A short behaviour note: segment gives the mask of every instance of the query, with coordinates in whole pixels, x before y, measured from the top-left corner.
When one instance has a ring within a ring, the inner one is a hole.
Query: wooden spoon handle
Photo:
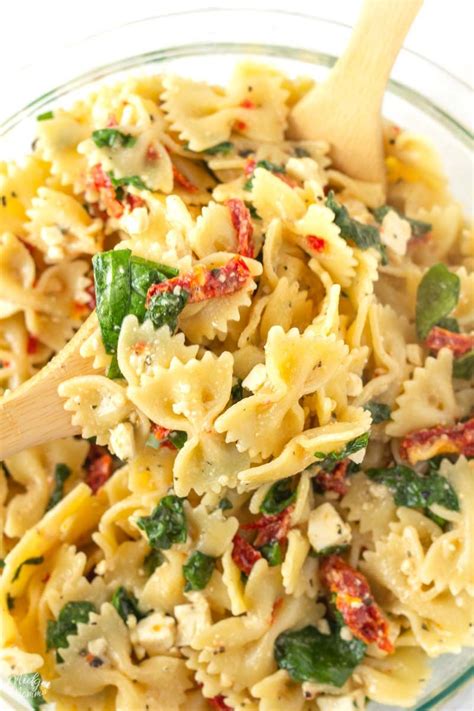
[[[351,94],[355,87],[366,95],[372,107],[376,98],[381,104],[390,72],[408,31],[424,0],[365,0],[358,20],[347,48],[336,64],[327,82],[339,85],[339,92],[342,83],[352,87]],[[367,83],[367,76],[371,78]]]

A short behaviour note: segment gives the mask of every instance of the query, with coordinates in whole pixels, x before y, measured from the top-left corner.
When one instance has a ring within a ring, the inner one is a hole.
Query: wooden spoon
[[[64,410],[64,399],[59,396],[57,390],[60,383],[72,377],[93,373],[92,358],[83,358],[79,352],[81,345],[99,325],[94,311],[88,318],[66,346],[44,367],[38,373],[15,390],[0,400],[0,461],[22,450],[43,443],[80,433],[80,428],[72,426],[70,413]]]
[[[332,144],[332,155],[335,165],[352,177],[384,183],[384,169],[380,107],[389,73],[410,25],[422,4],[422,0],[365,0],[361,16],[346,52],[336,64],[328,80],[311,91],[294,108],[291,117],[291,130],[297,138],[313,139],[324,138]],[[83,359],[78,352],[82,344],[98,326],[95,312],[87,320],[63,350],[35,376],[0,401],[0,461],[26,448],[79,433],[79,429],[71,424],[69,414],[64,409],[64,400],[56,393],[60,383],[75,376],[93,373],[92,359]]]
[[[365,0],[360,16],[344,54],[338,60],[325,82],[316,86],[295,105],[290,116],[290,132],[292,137],[302,139],[326,139],[331,145],[331,156],[335,167],[354,178],[385,185],[385,177],[381,109],[383,97],[391,69],[408,31],[424,0]]]

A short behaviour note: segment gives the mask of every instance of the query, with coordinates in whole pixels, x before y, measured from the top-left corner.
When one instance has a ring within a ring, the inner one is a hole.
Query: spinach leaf
[[[285,173],[285,167],[271,162],[267,160],[261,160],[256,163],[255,168],[262,168],[270,172],[275,173]],[[252,174],[243,185],[243,189],[246,191],[251,191],[253,186],[254,174]]]
[[[410,224],[412,236],[419,237],[424,235],[432,230],[432,225],[429,223],[414,219],[406,216],[393,206],[387,205],[383,205],[371,211],[378,223],[382,223],[384,217],[389,211],[393,211]]]
[[[231,391],[231,399],[234,404],[244,398],[244,389],[242,385],[242,379],[238,378],[236,383],[232,386]]]
[[[36,120],[38,121],[42,121],[52,119],[54,116],[53,111],[48,111],[41,114],[37,115]]]
[[[159,283],[178,275],[178,270],[166,266],[137,256],[132,256],[130,262],[130,287],[131,287],[129,312],[137,317],[141,323],[144,320],[147,313],[145,305],[147,293],[150,286],[155,283]]]
[[[229,154],[232,150],[234,146],[233,142],[228,141],[224,141],[213,146],[207,148],[200,152],[212,155],[221,154],[225,155]]]
[[[0,558],[0,570],[2,570],[5,566],[5,562],[3,558]]]
[[[116,352],[121,325],[124,318],[129,313],[130,301],[130,263],[131,251],[127,249],[113,250],[96,254],[92,259],[93,266],[96,298],[96,308],[104,346],[107,353],[112,354]]]
[[[364,409],[369,411],[372,417],[372,423],[377,424],[389,420],[391,415],[391,410],[389,406],[385,404],[372,401],[364,404]]]
[[[106,372],[106,376],[110,379],[123,379],[124,377],[121,371],[118,363],[117,354],[114,354]]]
[[[339,451],[334,451],[328,454],[321,452],[315,452],[314,456],[319,459],[323,460],[320,464],[321,467],[327,471],[332,471],[339,462],[363,448],[367,447],[369,439],[369,433],[367,432],[350,441]]]
[[[204,589],[207,585],[211,577],[215,567],[216,559],[199,551],[194,551],[183,566],[183,575],[186,581],[185,591],[198,590]]]
[[[175,495],[167,495],[162,499],[149,516],[141,517],[137,518],[137,526],[144,531],[152,548],[159,549],[169,549],[175,543],[184,543],[187,538],[187,522],[182,500]]]
[[[150,318],[154,325],[158,328],[164,325],[168,325],[172,333],[176,330],[178,318],[181,312],[184,308],[189,298],[189,292],[181,288],[181,291],[177,294],[170,292],[159,293],[152,296],[148,305],[147,318]]]
[[[72,473],[70,467],[63,463],[59,463],[55,466],[54,477],[54,487],[46,508],[46,512],[52,508],[63,498],[64,492],[64,483]]]
[[[128,186],[134,187],[140,190],[150,190],[139,176],[135,175],[122,177],[123,178],[116,178],[111,170],[107,174],[114,188],[120,188]]]
[[[351,217],[345,207],[336,201],[333,191],[330,191],[326,200],[326,205],[335,215],[334,223],[340,228],[340,236],[344,239],[353,241],[359,249],[364,250],[372,247],[380,252],[382,259],[382,265],[387,263],[386,251],[384,246],[381,241],[379,230],[374,226],[361,223]]]
[[[460,511],[459,501],[455,491],[447,479],[432,469],[423,477],[410,468],[400,464],[390,468],[370,468],[366,473],[371,480],[385,485],[393,494],[396,506],[403,506],[422,510],[424,514],[442,526],[446,523],[444,519],[431,512],[430,505],[438,504],[450,510]]]
[[[34,711],[38,711],[42,705],[47,703],[43,696],[41,691],[42,677],[38,672],[31,672],[22,674],[9,676],[8,678],[9,682],[24,698],[32,708]]]
[[[261,554],[268,562],[270,567],[273,567],[279,565],[283,562],[283,553],[282,548],[278,540],[274,540],[264,545],[259,549]]]
[[[474,350],[471,350],[464,355],[458,358],[454,359],[453,364],[453,376],[457,378],[467,380],[471,379],[474,375]]]
[[[349,550],[350,546],[345,544],[343,545],[339,545],[329,546],[325,548],[321,549],[317,551],[312,547],[308,555],[312,557],[319,558],[324,556],[335,555],[340,555],[345,553]]]
[[[36,556],[38,557],[33,557],[26,559],[20,563],[15,572],[10,582],[15,582],[19,577],[23,566],[28,565],[41,565],[44,561],[44,556]]]
[[[285,509],[296,499],[296,490],[293,486],[293,477],[288,477],[273,484],[266,494],[260,507],[260,511],[265,514],[270,515],[281,513]]]
[[[437,325],[440,320],[449,315],[458,303],[460,291],[460,280],[457,275],[449,271],[445,264],[439,263],[430,268],[424,275],[418,287],[416,305],[416,327],[418,338],[424,340],[433,326]]]
[[[157,567],[159,567],[165,562],[165,558],[161,551],[156,549],[152,549],[147,555],[144,559],[143,563],[143,567],[145,572],[147,576],[151,576]]]
[[[131,147],[136,144],[137,139],[136,137],[122,132],[114,128],[104,128],[93,131],[92,138],[96,146],[100,148],[103,147],[109,147],[111,148],[120,146],[125,147]]]
[[[126,591],[126,590],[123,586],[119,586],[113,594],[111,603],[125,623],[127,623],[127,618],[132,614],[138,621],[147,616],[146,613],[141,612],[138,606],[138,601],[134,594]]]
[[[309,625],[299,630],[282,632],[276,639],[274,649],[274,654],[278,667],[287,671],[293,680],[301,682],[308,681],[341,687],[351,675],[356,666],[361,662],[365,654],[366,646],[363,642],[355,638],[350,641],[346,641],[341,638],[339,627],[333,624],[330,635],[321,634],[314,626]]]
[[[452,317],[444,317],[439,320],[436,325],[449,331],[456,333],[460,333],[460,328],[459,323],[456,318]]]
[[[218,508],[222,510],[222,511],[229,510],[233,508],[233,504],[226,496],[219,501]]]
[[[76,635],[78,623],[88,623],[90,613],[96,611],[95,607],[91,602],[85,601],[71,601],[66,604],[60,612],[57,620],[48,620],[47,624],[46,641],[46,646],[47,650],[62,648],[67,648],[69,644],[67,637],[71,635]]]
[[[262,219],[258,212],[256,208],[251,202],[245,201],[245,205],[249,211],[250,215],[253,219],[257,219],[260,220]]]
[[[152,431],[150,434],[146,442],[146,446],[148,446],[154,449],[159,449],[163,444],[167,442],[171,442],[177,449],[181,449],[185,444],[187,440],[187,433],[183,431],[176,430],[172,430],[164,439],[158,439]]]

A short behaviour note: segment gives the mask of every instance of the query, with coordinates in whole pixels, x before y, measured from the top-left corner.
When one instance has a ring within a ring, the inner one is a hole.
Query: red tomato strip
[[[245,575],[249,575],[254,565],[263,556],[254,547],[238,534],[236,534],[233,540],[232,559],[237,566]]]
[[[474,417],[466,421],[447,427],[440,425],[434,427],[413,432],[406,436],[400,443],[400,455],[412,464],[430,459],[436,456],[446,454],[461,454],[467,457],[474,457]]]
[[[324,239],[320,237],[313,235],[307,235],[307,242],[310,248],[315,251],[320,253],[324,251],[326,243]]]
[[[198,264],[192,272],[169,279],[160,283],[153,284],[149,289],[147,295],[147,305],[154,294],[175,292],[176,289],[183,289],[189,293],[188,303],[195,303],[232,294],[241,289],[251,274],[244,260],[239,257],[234,257],[222,267],[208,269]]]
[[[258,531],[252,546],[259,548],[272,541],[282,541],[286,539],[290,525],[290,520],[292,507],[288,507],[279,514],[266,516],[262,516],[252,523],[240,526],[240,530],[249,531]]]
[[[85,481],[87,485],[91,488],[94,494],[103,486],[113,473],[113,461],[111,456],[104,447],[92,444],[89,451],[86,461],[86,467],[87,473]]]
[[[173,450],[177,449],[175,445],[168,437],[172,430],[168,429],[157,424],[151,423],[151,434],[160,442],[161,446]]]
[[[450,349],[457,358],[474,349],[474,335],[453,332],[435,325],[430,331],[426,339],[426,343],[427,347],[434,352],[438,352],[441,348],[446,347]]]
[[[343,497],[348,491],[347,477],[347,470],[350,463],[350,459],[344,459],[336,465],[334,469],[330,472],[326,471],[322,469],[316,476],[315,479],[320,488],[324,491],[333,491]]]
[[[27,352],[30,356],[36,353],[38,348],[38,342],[39,344],[38,338],[32,335],[33,334],[28,334],[27,345]]]
[[[189,192],[193,193],[197,192],[198,188],[182,173],[178,169],[174,164],[173,167],[173,171],[174,181],[185,190]]]
[[[231,219],[233,226],[237,233],[238,246],[237,249],[238,253],[245,257],[254,258],[254,246],[252,241],[253,231],[253,226],[250,213],[244,202],[239,199],[228,199],[226,204],[230,212]]]
[[[208,699],[208,701],[212,708],[216,709],[218,711],[232,711],[232,707],[228,706],[223,695],[219,695],[212,698]]]
[[[331,555],[324,559],[320,568],[322,582],[334,596],[334,603],[353,635],[368,644],[375,643],[381,650],[391,653],[395,650],[388,637],[388,624],[374,600],[368,583],[364,575],[353,568],[340,557],[335,555]]]

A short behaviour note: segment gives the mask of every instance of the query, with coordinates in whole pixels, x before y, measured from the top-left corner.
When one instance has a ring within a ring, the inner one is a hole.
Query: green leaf
[[[233,508],[233,504],[226,496],[219,501],[218,508],[224,511],[229,510]]]
[[[118,379],[123,379],[124,377],[121,371],[118,362],[117,355],[116,353],[112,355],[112,359],[107,369],[106,374],[108,378],[113,380]]]
[[[453,364],[453,376],[456,378],[468,380],[474,377],[474,349],[464,355],[458,358],[454,359]]]
[[[15,572],[11,580],[12,583],[16,581],[19,577],[23,566],[28,565],[41,565],[44,561],[44,556],[36,556],[38,557],[33,557],[26,559],[20,563]]]
[[[42,677],[38,672],[23,673],[25,674],[13,675],[8,677],[9,682],[24,698],[32,708],[36,711],[43,705],[47,703],[43,696],[41,691]]]
[[[5,566],[5,562],[3,558],[0,558],[0,570],[2,570]]]
[[[259,549],[261,554],[268,562],[270,567],[273,567],[279,565],[283,562],[283,553],[282,548],[279,541],[275,540],[264,545]]]
[[[348,680],[356,666],[361,662],[365,655],[366,645],[361,641],[355,638],[350,641],[346,641],[341,638],[339,628],[334,624],[329,635],[321,634],[313,625],[309,625],[300,630],[284,632],[277,637],[274,648],[274,654],[278,667],[287,671],[293,680],[301,682],[308,681],[340,687]]]
[[[382,223],[384,217],[389,211],[393,211],[410,224],[412,236],[419,237],[424,235],[432,230],[432,224],[411,218],[410,218],[394,207],[389,205],[384,205],[371,211],[378,223]]]
[[[249,211],[250,214],[253,219],[257,219],[260,220],[262,219],[258,212],[256,208],[251,202],[247,201],[245,201],[245,205]]]
[[[124,318],[129,313],[130,299],[130,263],[131,251],[126,249],[97,253],[92,259],[93,264],[96,299],[96,308],[104,346],[107,353],[112,354],[116,352],[121,325]]]
[[[43,121],[52,119],[54,116],[53,111],[48,111],[41,114],[37,115],[36,120],[39,121]]]
[[[59,463],[55,466],[54,477],[54,487],[46,508],[46,512],[52,508],[63,498],[64,492],[64,483],[72,473],[70,467],[63,463]]]
[[[444,317],[438,321],[436,325],[449,331],[456,333],[460,333],[460,328],[459,323],[456,318],[452,317]]]
[[[185,591],[198,590],[204,589],[207,585],[211,577],[215,567],[216,559],[199,551],[194,551],[183,566],[183,575],[186,581]]]
[[[47,624],[46,641],[46,646],[47,650],[62,648],[67,648],[69,644],[67,637],[73,635],[77,635],[77,627],[78,623],[88,623],[90,613],[96,611],[95,607],[91,602],[85,601],[71,601],[66,604],[60,612],[57,620],[48,620]]]
[[[159,567],[165,562],[165,558],[161,551],[156,549],[152,549],[147,555],[144,559],[143,565],[145,573],[150,577],[157,567]]]
[[[110,148],[122,146],[123,147],[131,147],[136,144],[137,139],[136,137],[122,132],[114,128],[104,128],[93,131],[92,138],[96,146],[100,148],[105,147],[110,147]]]
[[[424,476],[418,474],[410,468],[402,465],[398,465],[388,468],[370,468],[366,473],[371,480],[384,485],[393,493],[394,501],[397,506],[403,506],[422,510],[426,516],[433,519],[442,526],[447,522],[431,512],[430,507],[434,504],[438,504],[450,510],[460,511],[459,501],[455,491],[447,479],[432,469]]]
[[[236,383],[232,386],[231,391],[231,399],[234,404],[244,398],[244,389],[242,385],[242,379],[238,378]]]
[[[130,263],[130,283],[131,289],[129,313],[135,315],[141,323],[145,318],[147,313],[145,305],[148,290],[152,284],[162,282],[179,274],[178,270],[137,256],[132,256]]]
[[[416,313],[416,324],[417,334],[420,339],[424,340],[433,326],[437,325],[440,320],[449,315],[458,303],[460,291],[460,280],[457,275],[449,271],[445,264],[439,263],[430,268],[424,275],[417,290]]]
[[[109,171],[107,174],[111,181],[113,187],[118,188],[130,186],[134,187],[140,190],[150,190],[139,176],[135,175],[122,177],[120,178],[115,178],[113,172]]]
[[[364,409],[369,411],[372,417],[372,423],[377,424],[389,420],[391,415],[391,410],[389,406],[385,404],[372,401],[364,404]]]
[[[188,437],[187,433],[185,431],[172,430],[168,436],[169,441],[178,449],[182,449],[187,441]]]
[[[292,477],[288,477],[273,484],[266,494],[260,507],[260,511],[267,515],[272,515],[280,513],[290,505],[296,499],[296,490],[293,485],[294,481]]]
[[[335,555],[340,555],[346,553],[349,549],[351,545],[337,545],[333,546],[329,546],[325,548],[321,549],[317,551],[315,549],[311,548],[309,555],[315,558],[319,558],[324,556]]]
[[[230,153],[233,149],[234,145],[231,141],[223,141],[200,152],[207,154],[213,155],[220,154],[226,155]]]
[[[151,547],[158,549],[169,549],[174,543],[184,543],[187,538],[187,522],[182,500],[175,495],[166,495],[159,503],[152,512],[150,516],[140,517],[137,520],[137,526],[144,531]]]
[[[147,317],[150,318],[154,325],[158,328],[164,325],[168,325],[172,333],[176,330],[178,318],[181,312],[184,308],[189,298],[189,292],[183,289],[178,294],[167,292],[159,293],[152,296],[148,305]]]
[[[335,215],[334,223],[340,228],[340,235],[343,239],[353,241],[358,248],[362,250],[368,249],[372,247],[379,251],[382,257],[382,265],[387,263],[386,251],[384,246],[381,241],[379,230],[375,227],[371,225],[365,225],[350,217],[346,208],[335,200],[334,192],[330,191],[326,200],[326,205]]]
[[[6,597],[6,601],[7,607],[9,611],[13,610],[15,605],[15,600],[11,594],[9,593],[7,593]]]
[[[367,432],[350,441],[339,451],[334,451],[328,454],[321,452],[315,452],[314,456],[319,459],[324,459],[319,465],[327,471],[332,471],[337,463],[348,457],[361,449],[367,447],[369,439],[369,433]]]
[[[285,167],[274,163],[270,161],[266,160],[261,160],[256,163],[255,169],[262,168],[273,173],[285,173]],[[254,175],[252,174],[243,185],[243,190],[248,191],[252,191]]]
[[[142,619],[147,616],[146,613],[141,612],[138,606],[138,601],[134,594],[126,590],[123,586],[119,586],[113,594],[111,603],[126,624],[129,616],[132,615],[138,620]]]

